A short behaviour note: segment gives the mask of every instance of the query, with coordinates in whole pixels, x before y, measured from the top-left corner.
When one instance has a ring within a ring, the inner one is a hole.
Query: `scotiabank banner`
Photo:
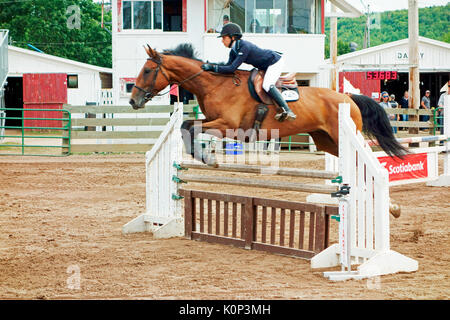
[[[428,177],[428,172],[427,153],[420,153],[418,154],[414,154],[406,155],[404,159],[394,158],[387,156],[382,157],[378,157],[380,164],[388,170],[389,174],[389,181],[405,180],[410,179],[415,179],[424,178]]]

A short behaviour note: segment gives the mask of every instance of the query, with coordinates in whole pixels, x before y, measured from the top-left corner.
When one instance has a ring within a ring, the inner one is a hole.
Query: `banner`
[[[428,170],[427,153],[421,153],[417,154],[410,154],[405,156],[404,159],[392,158],[388,156],[382,157],[377,157],[381,165],[388,170],[390,183],[393,181],[404,180],[426,178],[428,177]]]

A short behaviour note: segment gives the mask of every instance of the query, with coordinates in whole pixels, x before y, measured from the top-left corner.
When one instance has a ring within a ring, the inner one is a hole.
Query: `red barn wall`
[[[343,93],[343,80],[344,76],[355,88],[360,89],[361,94],[371,97],[373,92],[380,92],[381,85],[379,80],[366,80],[365,72],[339,72],[339,92]]]
[[[67,104],[67,74],[61,73],[38,73],[34,74],[23,74],[23,99],[24,117],[29,118],[62,118],[62,112],[44,111],[24,111],[27,109],[62,109],[63,104]],[[49,120],[24,120],[24,127],[62,127],[62,121]]]

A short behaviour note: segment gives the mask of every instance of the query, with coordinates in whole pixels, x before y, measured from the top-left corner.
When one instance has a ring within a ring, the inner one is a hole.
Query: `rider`
[[[202,69],[206,71],[212,71],[218,73],[233,73],[242,63],[246,63],[252,65],[257,69],[265,71],[265,75],[263,83],[263,88],[275,102],[279,106],[283,109],[283,113],[275,117],[281,120],[287,119],[290,120],[295,120],[296,116],[291,110],[279,91],[274,85],[280,76],[284,63],[284,58],[278,53],[274,51],[266,49],[262,49],[250,42],[245,40],[241,40],[242,34],[240,26],[234,23],[229,23],[224,25],[219,37],[222,37],[222,43],[227,47],[232,49],[229,55],[229,62],[225,65],[220,65],[208,63],[202,65]]]

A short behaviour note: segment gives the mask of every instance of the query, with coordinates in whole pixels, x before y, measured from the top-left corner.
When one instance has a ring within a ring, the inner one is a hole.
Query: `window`
[[[163,31],[186,31],[183,28],[183,15],[182,0],[163,0]]]
[[[78,88],[78,75],[67,75],[67,88]]]
[[[133,83],[126,83],[126,93],[131,93],[133,88],[135,84]]]
[[[132,91],[136,81],[136,78],[130,77],[124,77],[126,78],[121,78],[119,79],[120,91],[120,96],[123,97],[129,97]]]
[[[235,0],[231,2],[229,9],[230,17],[230,21],[239,24],[244,31],[250,33],[321,33],[321,27],[320,19],[321,15],[321,0]],[[214,4],[213,8],[217,10],[223,2],[223,0],[213,0]],[[217,21],[212,22],[217,24]]]
[[[296,80],[298,86],[310,86],[310,80]]]
[[[306,0],[302,1],[288,0],[287,11],[288,9],[288,25],[290,29],[288,32],[291,33],[320,33],[320,17],[321,5],[319,1],[315,0]]]
[[[123,29],[148,30],[180,31],[182,31],[183,25],[182,21],[183,17],[182,11],[182,0],[127,0],[123,2]]]
[[[128,1],[123,1],[123,29],[162,29],[162,0],[130,0]]]

